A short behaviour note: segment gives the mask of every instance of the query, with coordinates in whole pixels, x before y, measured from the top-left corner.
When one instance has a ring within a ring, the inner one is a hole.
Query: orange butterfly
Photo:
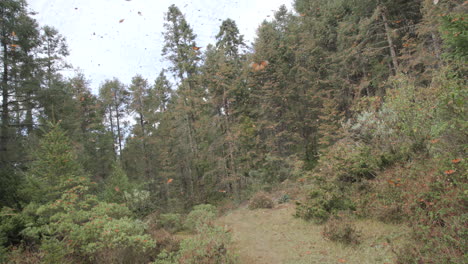
[[[300,16],[303,17],[307,14],[301,13]]]
[[[168,179],[167,182],[168,184],[172,182],[173,181],[172,177],[171,179]]]
[[[456,172],[454,171],[456,170],[451,169],[449,170],[448,170],[444,172],[446,175],[450,175]]]
[[[193,46],[192,49],[196,51],[200,50],[202,47]]]
[[[258,63],[256,63],[254,62],[249,65],[254,71],[259,71],[265,69],[265,68],[269,63],[269,62],[265,60],[266,61],[262,61]]]
[[[459,158],[457,159],[453,159],[452,162],[453,163],[455,164],[461,162],[461,159]]]
[[[14,48],[16,48],[20,46],[17,44],[11,44],[10,46]]]

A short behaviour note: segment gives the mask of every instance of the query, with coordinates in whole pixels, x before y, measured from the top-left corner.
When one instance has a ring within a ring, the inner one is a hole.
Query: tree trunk
[[[115,105],[114,105],[116,116],[117,135],[118,137],[119,156],[119,159],[122,160],[122,138],[120,124],[120,120],[119,107],[117,101],[116,92],[114,92],[114,101]]]
[[[384,23],[385,30],[388,44],[389,45],[390,53],[392,60],[394,70],[394,74],[396,74],[398,71],[399,66],[398,65],[397,55],[394,46],[393,41],[391,35],[391,30],[388,24],[388,21],[385,13],[385,9],[383,7],[381,10],[381,16]]]
[[[142,132],[142,146],[145,162],[145,175],[147,180],[149,180],[151,175],[151,170],[149,162],[149,157],[147,149],[146,140],[146,133],[143,114],[140,111],[139,116],[139,120]]]
[[[4,51],[3,54],[3,65],[2,88],[2,109],[1,120],[2,122],[1,126],[0,147],[0,160],[2,163],[6,161],[8,148],[9,136],[9,108],[8,73],[9,75],[8,68],[8,62],[7,43],[5,42],[5,38],[3,38],[2,45]]]
[[[113,112],[112,107],[110,104],[108,107],[109,116],[109,120],[111,129],[112,141],[112,147],[114,151],[114,153],[117,157],[117,155],[115,147],[115,135],[114,131],[113,116]]]

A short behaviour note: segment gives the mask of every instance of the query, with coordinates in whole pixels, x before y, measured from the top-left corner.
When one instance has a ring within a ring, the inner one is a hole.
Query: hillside
[[[292,264],[309,263],[367,263],[371,264],[382,263],[394,263],[396,258],[392,250],[393,244],[402,242],[409,229],[402,225],[392,225],[370,220],[356,220],[356,227],[361,233],[362,242],[358,245],[352,246],[341,245],[325,239],[322,235],[323,226],[311,224],[300,219],[294,218],[295,206],[290,203],[278,205],[275,209],[266,209],[250,210],[246,208],[241,208],[228,213],[217,221],[220,225],[224,225],[232,233],[233,239],[232,249],[239,255],[238,263],[249,264],[255,263],[262,264],[279,264],[288,263]]]
[[[468,65],[468,1],[457,0],[294,0],[292,11],[282,6],[257,27],[257,37],[253,43],[247,44],[234,19],[222,19],[212,44],[202,47],[197,44],[197,34],[181,9],[172,3],[162,15],[163,24],[161,57],[167,67],[152,81],[137,73],[131,80],[109,79],[102,83],[97,94],[93,93],[83,71],[68,79],[61,73],[70,69],[66,62],[69,52],[66,40],[54,27],[38,25],[25,0],[1,0],[0,5],[0,209],[0,263],[140,263],[173,264],[296,263],[360,263],[441,264],[468,263],[467,229]]]

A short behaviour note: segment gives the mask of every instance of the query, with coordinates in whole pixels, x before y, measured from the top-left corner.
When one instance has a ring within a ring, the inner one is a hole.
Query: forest
[[[247,204],[254,211],[286,204],[294,208],[290,220],[322,228],[324,239],[357,248],[361,238],[353,223],[370,220],[408,230],[404,241],[391,243],[390,261],[374,262],[357,261],[348,263],[468,263],[467,163],[468,129],[467,115],[468,1],[458,0],[294,0],[292,11],[281,5],[272,18],[259,25],[253,46],[247,45],[234,20],[227,18],[221,22],[214,44],[199,48],[196,42],[197,36],[180,7],[171,4],[164,15],[164,48],[160,51],[168,65],[154,81],[137,74],[131,80],[109,79],[101,84],[96,94],[83,73],[68,78],[63,75],[69,53],[66,40],[54,27],[37,24],[24,0],[1,0],[0,5],[1,83],[0,164],[0,263],[152,263],[156,264],[193,263],[264,263],[242,261],[232,244],[234,233],[217,223],[217,218]],[[277,262],[282,263],[347,263],[341,258],[332,262]]]

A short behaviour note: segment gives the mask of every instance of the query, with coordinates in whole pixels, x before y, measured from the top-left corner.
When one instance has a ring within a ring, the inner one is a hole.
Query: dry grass
[[[233,248],[239,255],[241,264],[271,264],[354,263],[364,264],[395,263],[395,256],[392,252],[392,243],[401,244],[404,236],[408,231],[404,226],[385,224],[371,220],[359,221],[354,222],[358,229],[362,230],[362,242],[359,246],[349,247],[323,239],[322,234],[323,226],[315,225],[293,217],[294,205],[290,204],[283,204],[274,209],[261,209],[253,211],[243,208],[231,212],[219,219],[218,223],[225,226],[232,231],[234,243]]]

